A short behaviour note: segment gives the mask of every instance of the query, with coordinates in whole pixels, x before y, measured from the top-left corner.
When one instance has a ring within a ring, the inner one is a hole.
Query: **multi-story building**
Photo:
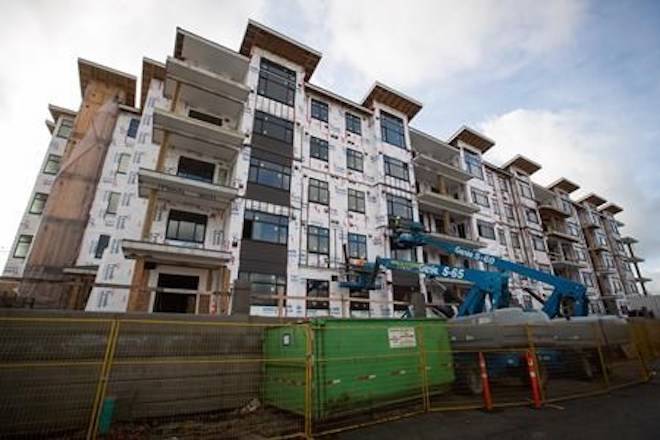
[[[387,271],[377,290],[366,293],[342,288],[346,259],[355,264],[381,256],[490,270],[482,265],[430,248],[396,249],[388,225],[393,216],[420,222],[435,236],[584,282],[593,269],[584,249],[588,246],[600,280],[587,287],[595,300],[604,290],[599,264],[604,248],[625,242],[613,231],[604,230],[602,244],[582,218],[595,199],[572,203],[568,195],[578,187],[565,178],[545,189],[530,180],[540,165],[520,155],[500,167],[481,158],[496,142],[464,125],[447,142],[408,126],[423,104],[377,81],[359,103],[310,83],[321,53],[251,20],[238,52],[177,28],[173,55],[162,62],[143,59],[139,109],[134,107],[137,80],[130,75],[80,59],[82,102],[78,113],[53,107],[52,141],[26,213],[4,273],[20,280],[19,294],[34,297],[38,307],[82,307],[96,311],[220,313],[243,309],[259,316],[395,316],[405,311],[415,295],[423,295],[429,304],[459,303],[469,283],[446,279],[435,279],[400,271]],[[513,275],[509,282],[516,302],[525,307],[535,307],[549,291],[534,281]],[[620,281],[629,261],[641,261],[630,251],[611,263]],[[599,211],[592,209],[600,224],[617,212],[614,204]]]

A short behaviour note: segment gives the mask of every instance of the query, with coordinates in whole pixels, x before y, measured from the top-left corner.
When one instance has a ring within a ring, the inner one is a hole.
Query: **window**
[[[409,181],[409,175],[408,164],[394,158],[388,156],[384,156],[385,175],[389,176],[406,181]]]
[[[518,183],[522,196],[527,198],[530,199],[534,199],[534,197],[533,193],[529,184],[525,182],[519,181]]]
[[[495,232],[495,230],[492,224],[481,221],[477,221],[477,227],[479,236],[485,238],[489,239],[494,240],[496,239]]]
[[[473,202],[480,206],[487,208],[489,208],[490,207],[488,198],[487,193],[484,192],[473,188],[472,187],[471,191]]]
[[[348,207],[349,211],[357,212],[361,213],[365,213],[366,209],[365,208],[365,192],[352,189],[348,189]]]
[[[363,172],[363,154],[355,150],[347,149],[347,168],[356,171]]]
[[[367,239],[366,235],[350,233],[348,233],[348,254],[349,258],[363,259],[366,260],[367,258]]]
[[[401,148],[406,148],[404,127],[403,120],[386,112],[380,111],[381,125],[381,136],[383,141]]]
[[[183,177],[188,179],[197,180],[209,183],[213,183],[215,169],[215,165],[212,163],[201,161],[183,156],[180,156],[179,159],[177,172],[177,176]]]
[[[499,203],[497,199],[498,198],[493,197],[491,201],[491,203],[493,207],[494,213],[499,216],[501,215],[501,212]]]
[[[307,279],[307,297],[316,298],[329,298],[329,281],[322,280]],[[314,310],[325,310],[329,309],[329,301],[325,301],[317,299],[308,299],[306,302],[306,308]]]
[[[413,214],[412,201],[408,199],[390,194],[386,194],[387,211],[389,217],[399,217],[406,220],[413,220]]]
[[[20,235],[17,242],[13,255],[14,258],[24,258],[27,256],[33,237],[32,235]]]
[[[539,224],[538,214],[537,213],[535,209],[531,208],[525,208],[525,212],[526,218],[529,223],[538,224]]]
[[[518,233],[514,232],[511,232],[511,241],[513,248],[518,249],[522,248],[521,247],[520,237]]]
[[[110,238],[110,236],[105,234],[101,234],[99,237],[95,251],[95,253],[94,258],[98,259],[102,258],[104,250],[108,247]]]
[[[575,247],[575,252],[577,261],[581,262],[586,261],[586,255],[583,248],[577,247]]]
[[[402,248],[398,246],[394,238],[395,237],[390,237],[389,244],[390,242],[391,258],[396,260],[407,261],[417,261],[417,257],[416,248]]]
[[[243,238],[248,239],[286,245],[288,236],[288,227],[289,221],[288,217],[270,214],[257,211],[246,210],[244,215]]]
[[[539,236],[535,235],[531,235],[532,240],[533,248],[538,251],[545,251],[545,244],[543,238]]]
[[[315,226],[308,226],[307,247],[308,255],[309,253],[311,257],[314,254],[329,255],[329,229]]]
[[[156,292],[154,300],[153,311],[167,313],[185,313],[192,314],[196,313],[197,297],[196,293],[184,293],[180,291],[197,291],[199,284],[199,277],[197,276],[175,274],[159,273],[158,276],[157,287],[160,289],[169,289],[176,290],[176,292],[169,292],[160,290]]]
[[[489,185],[493,187],[495,186],[494,181],[493,173],[492,172],[487,170],[486,173],[486,179]]]
[[[250,161],[249,178],[249,182],[289,191],[290,185],[291,173],[291,169],[292,168],[255,158],[251,158]]]
[[[504,229],[498,228],[497,233],[499,239],[499,243],[503,246],[507,246],[507,244],[506,233]]]
[[[506,216],[508,220],[515,220],[515,217],[513,207],[511,204],[504,203],[504,209]]]
[[[129,126],[127,132],[127,137],[134,138],[136,137],[139,126],[140,121],[136,118],[132,118],[129,123]]]
[[[57,133],[57,136],[65,139],[69,137],[71,132],[73,128],[73,121],[69,119],[62,119],[60,126]]]
[[[579,228],[576,223],[570,222],[566,222],[567,228],[570,235],[574,237],[579,237]]]
[[[328,104],[317,100],[312,98],[311,103],[311,118],[316,119],[326,122],[328,122],[328,112],[329,114]]]
[[[175,210],[170,210],[167,225],[166,238],[174,240],[198,243],[204,243],[207,220],[207,216],[205,215],[181,211]]]
[[[274,139],[285,143],[291,145],[293,144],[293,122],[256,110],[255,115],[253,133]]]
[[[108,202],[106,210],[106,214],[116,214],[118,209],[121,194],[117,192],[110,192],[108,199]]]
[[[126,174],[128,170],[130,163],[130,154],[126,153],[120,153],[118,159],[117,174]]]
[[[569,200],[561,198],[560,200],[561,202],[563,212],[568,213],[566,214],[572,215],[573,211],[572,202]]]
[[[359,135],[361,135],[361,120],[359,116],[354,115],[350,113],[346,113],[345,118],[346,127],[346,131]]]
[[[264,58],[261,58],[258,86],[257,94],[269,98],[290,106],[294,106],[296,86],[296,72]]]
[[[222,118],[208,113],[193,109],[189,109],[188,114],[189,117],[200,121],[208,123],[213,125],[222,126]]]
[[[483,171],[481,158],[478,154],[468,150],[464,150],[464,160],[467,172],[471,175],[478,178],[483,180]]]
[[[238,278],[249,282],[251,295],[250,304],[258,306],[278,306],[278,301],[277,296],[282,296],[286,295],[286,276],[284,275],[249,272],[239,272]]]
[[[43,171],[44,174],[48,174],[55,175],[59,171],[61,162],[61,156],[56,155],[52,154],[49,154],[45,165]]]
[[[505,178],[498,176],[498,184],[501,191],[507,193],[509,192],[508,184]]]
[[[48,197],[48,195],[44,193],[35,193],[29,211],[30,214],[38,214],[38,215],[42,214],[45,205]]]
[[[329,201],[329,197],[328,182],[321,181],[316,179],[311,178],[309,179],[308,198],[309,202],[312,202],[321,204],[328,205]]]
[[[310,153],[311,157],[319,159],[328,162],[328,141],[314,137],[311,137],[310,142]]]

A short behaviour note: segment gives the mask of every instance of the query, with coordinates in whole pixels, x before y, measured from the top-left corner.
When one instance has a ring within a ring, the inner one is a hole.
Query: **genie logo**
[[[457,255],[461,256],[486,263],[491,265],[495,263],[495,257],[487,254],[483,254],[477,251],[470,249],[466,249],[459,246],[455,246],[453,252]]]

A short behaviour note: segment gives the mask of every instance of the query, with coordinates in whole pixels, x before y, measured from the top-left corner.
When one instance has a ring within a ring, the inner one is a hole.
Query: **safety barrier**
[[[647,381],[660,354],[660,321],[634,319],[623,325],[605,320],[582,323],[565,322],[560,326],[473,326],[450,324],[437,320],[320,320],[300,322],[253,322],[181,317],[67,314],[23,313],[0,315],[0,438],[27,437],[97,438],[246,438],[309,438],[431,411],[487,410],[523,404],[538,409],[547,403],[596,394]]]

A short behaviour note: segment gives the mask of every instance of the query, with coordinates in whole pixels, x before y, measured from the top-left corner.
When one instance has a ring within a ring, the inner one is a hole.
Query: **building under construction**
[[[427,231],[438,237],[585,284],[593,313],[625,313],[627,298],[647,293],[640,258],[633,250],[635,239],[621,234],[622,223],[615,217],[623,208],[593,193],[578,199],[571,197],[580,186],[564,176],[545,188],[531,180],[541,165],[519,154],[499,167],[482,158],[497,142],[465,125],[444,141],[410,126],[423,103],[377,81],[358,103],[313,84],[312,77],[322,53],[250,20],[238,52],[179,28],[176,32],[172,56],[158,62],[144,57],[139,87],[137,77],[82,59],[78,61],[82,102],[76,111],[49,105],[52,118],[46,124],[52,136],[3,273],[18,295],[38,307],[120,312],[124,311],[225,314],[240,303],[254,315],[289,317],[393,317],[405,312],[414,293],[421,292],[429,305],[455,304],[469,287],[467,282],[388,270],[385,284],[367,294],[341,287],[346,260],[372,260],[378,256],[485,270],[479,263],[429,248],[394,249],[387,220],[396,217],[423,223]],[[549,293],[540,283],[513,275],[509,286],[517,303],[530,309]]]

